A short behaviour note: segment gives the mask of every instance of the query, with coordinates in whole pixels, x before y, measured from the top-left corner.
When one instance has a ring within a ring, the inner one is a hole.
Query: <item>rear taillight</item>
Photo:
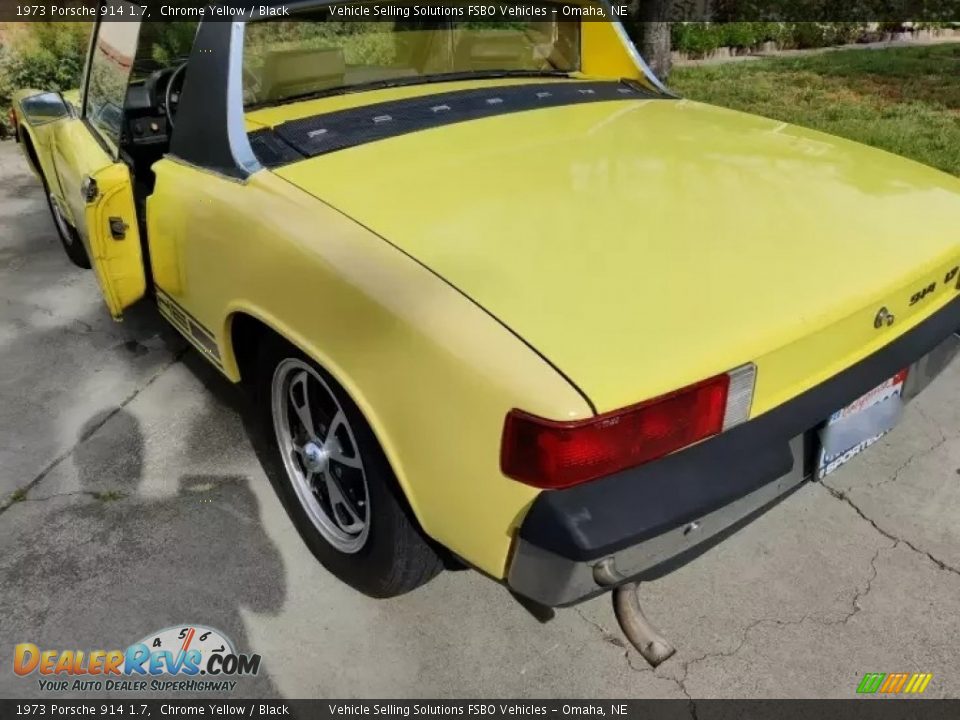
[[[566,422],[543,419],[518,410],[511,411],[506,417],[501,448],[501,468],[504,475],[543,489],[559,489],[579,484],[657,459],[719,433],[724,429],[745,420],[750,411],[756,367],[750,365],[627,408],[583,420]]]
[[[14,137],[18,136],[17,118],[15,111],[12,107],[9,110],[9,124],[11,132]]]

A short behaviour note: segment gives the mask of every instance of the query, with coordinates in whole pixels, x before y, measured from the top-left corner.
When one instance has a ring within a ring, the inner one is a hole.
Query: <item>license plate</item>
[[[818,465],[818,478],[824,478],[880,439],[896,425],[902,413],[903,405],[902,393],[907,374],[904,370],[843,408],[834,413],[820,432],[821,446]]]

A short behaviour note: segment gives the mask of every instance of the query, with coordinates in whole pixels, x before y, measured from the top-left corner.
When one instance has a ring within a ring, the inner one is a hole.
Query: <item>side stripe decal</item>
[[[180,333],[221,369],[222,368],[220,352],[214,335],[205,327],[163,291],[157,288],[156,295],[160,312],[169,320]]]

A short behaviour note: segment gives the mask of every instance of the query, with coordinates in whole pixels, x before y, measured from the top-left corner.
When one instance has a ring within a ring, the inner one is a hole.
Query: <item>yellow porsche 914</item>
[[[332,574],[373,597],[396,596],[428,581],[451,559],[469,564],[543,606],[564,606],[687,561],[800,486],[834,471],[894,427],[905,405],[955,357],[960,343],[960,180],[923,165],[818,132],[678,98],[655,79],[616,20],[587,18],[595,3],[529,5],[529,14],[499,21],[470,17],[460,4],[434,6],[435,16],[344,22],[345,5],[318,0],[293,3],[291,16],[278,19],[268,6],[238,20],[210,16],[136,19],[140,6],[114,0],[93,30],[82,88],[71,94],[21,90],[12,110],[18,140],[47,193],[54,223],[71,261],[93,269],[113,317],[145,296],[227,379],[250,386],[270,450],[267,470],[304,541]]]

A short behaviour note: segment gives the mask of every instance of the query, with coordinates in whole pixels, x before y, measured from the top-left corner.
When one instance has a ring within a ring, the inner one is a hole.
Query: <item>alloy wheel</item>
[[[49,198],[53,216],[59,232],[65,243],[70,244],[74,243],[74,237],[72,230],[59,206],[57,200],[51,192]]]
[[[272,416],[277,442],[288,477],[304,511],[321,536],[336,549],[348,555],[363,549],[369,534],[370,518],[370,496],[364,466],[354,432],[343,408],[327,383],[312,366],[297,358],[286,358],[277,365],[271,385]]]

